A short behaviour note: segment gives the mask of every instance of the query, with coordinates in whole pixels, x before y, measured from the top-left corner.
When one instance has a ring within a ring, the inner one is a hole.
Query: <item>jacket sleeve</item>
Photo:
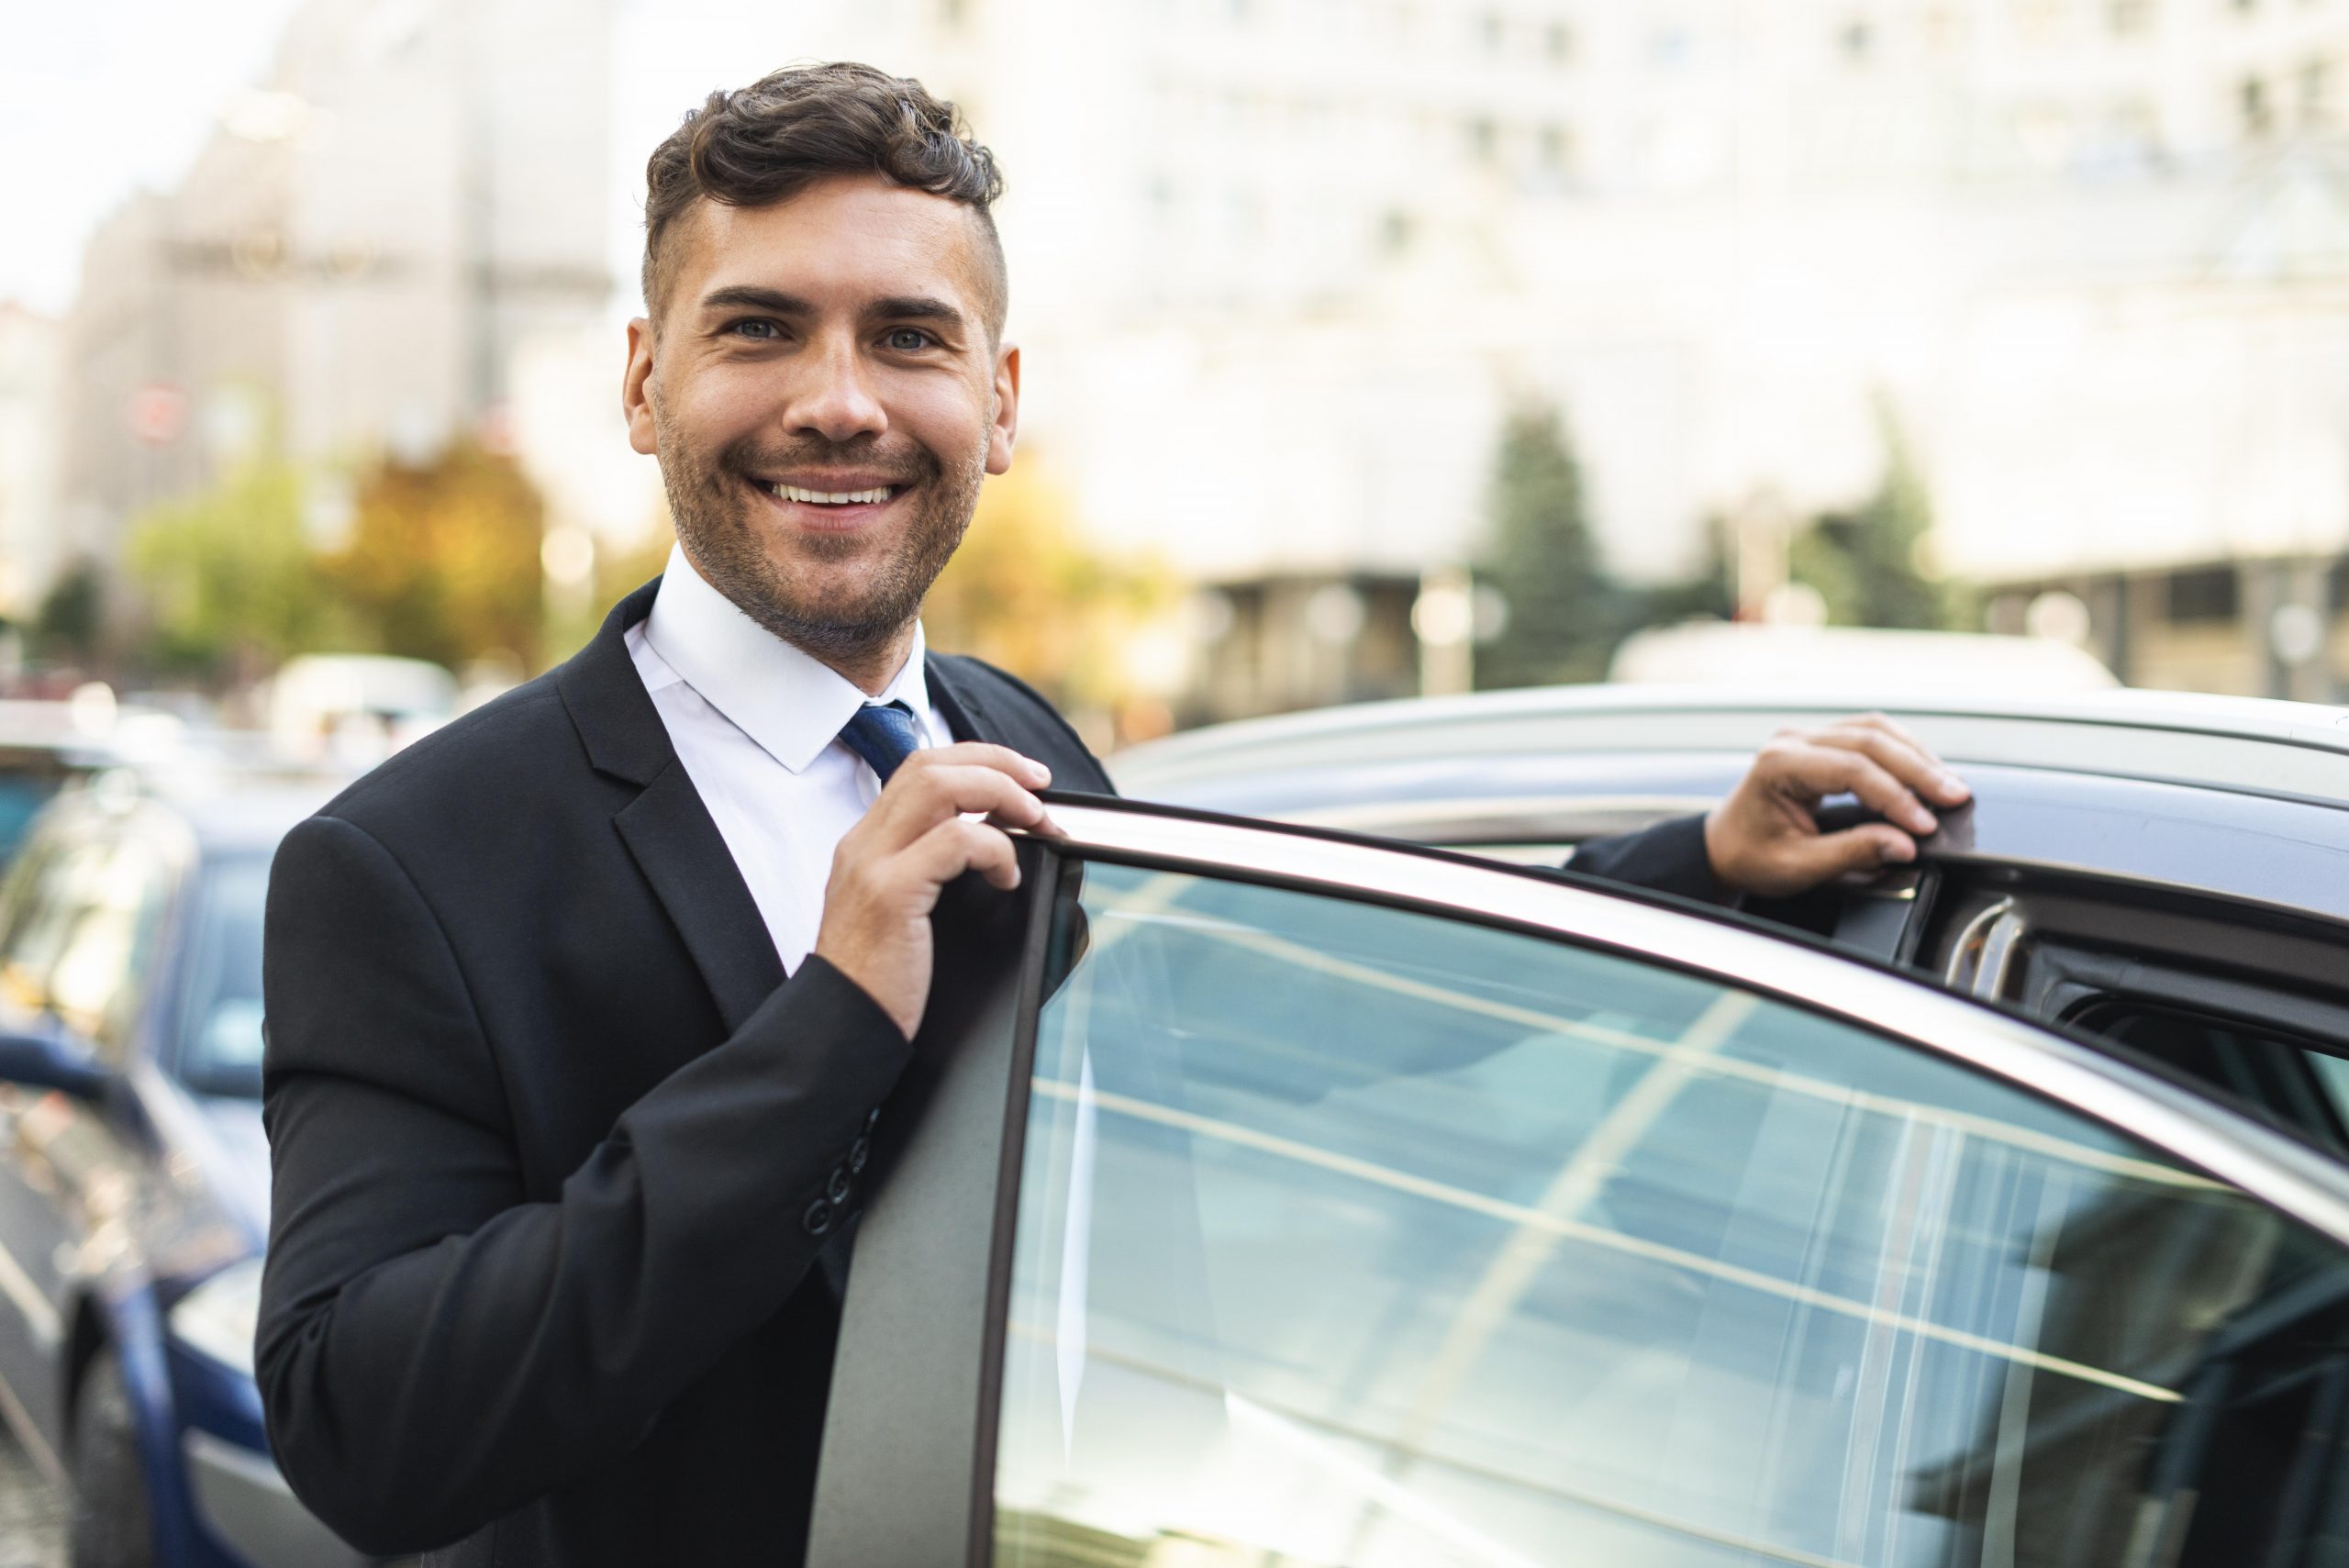
[[[1705,846],[1702,814],[1671,818],[1641,830],[1586,841],[1577,846],[1567,866],[1571,871],[1734,908],[1742,896],[1715,878]]]
[[[272,1448],[297,1496],[355,1547],[384,1554],[440,1547],[628,1451],[665,1407],[782,1305],[821,1246],[802,1222],[912,1055],[895,1022],[851,980],[812,957],[733,1036],[638,1099],[551,1201],[527,1201],[495,1062],[442,928],[392,855],[356,825],[317,817],[289,835],[273,864],[266,920],[264,1111],[273,1156],[273,1217],[257,1339],[257,1372]]]

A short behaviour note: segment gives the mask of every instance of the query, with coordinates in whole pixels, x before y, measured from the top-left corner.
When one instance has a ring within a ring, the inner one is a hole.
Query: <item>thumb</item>
[[[1872,873],[1888,864],[1908,864],[1917,858],[1916,843],[1909,834],[1887,824],[1867,824],[1841,831],[1797,840],[1781,845],[1781,871],[1788,882],[1805,890],[1841,875],[1856,873]]]

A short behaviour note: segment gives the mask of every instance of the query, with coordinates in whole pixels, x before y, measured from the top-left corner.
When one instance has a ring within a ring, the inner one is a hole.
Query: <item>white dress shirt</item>
[[[627,647],[671,740],[751,891],[786,972],[794,972],[814,948],[833,851],[878,795],[880,785],[874,770],[838,739],[841,728],[865,701],[903,701],[912,712],[922,746],[947,744],[952,731],[930,700],[924,674],[925,640],[918,622],[906,664],[877,699],[831,669],[760,627],[704,580],[679,550],[674,548],[650,617],[626,632]]]

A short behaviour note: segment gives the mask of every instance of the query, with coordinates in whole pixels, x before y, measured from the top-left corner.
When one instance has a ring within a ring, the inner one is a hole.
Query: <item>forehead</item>
[[[672,303],[686,308],[714,290],[736,286],[763,287],[790,293],[820,306],[852,306],[864,299],[918,294],[948,295],[977,315],[982,300],[974,210],[952,200],[901,186],[881,176],[850,175],[823,179],[785,201],[757,207],[729,206],[703,199],[679,219]]]

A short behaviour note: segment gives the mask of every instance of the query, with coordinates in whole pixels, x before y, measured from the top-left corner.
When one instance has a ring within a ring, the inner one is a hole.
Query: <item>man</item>
[[[484,1564],[791,1563],[802,1554],[846,1252],[871,1146],[930,995],[934,906],[965,872],[1008,889],[1019,874],[1005,827],[1051,831],[1040,788],[1109,789],[1100,767],[1040,696],[999,671],[924,649],[918,609],[968,523],[983,477],[1010,465],[1022,367],[1003,334],[1007,281],[988,208],[999,187],[992,160],[918,84],[844,64],[781,73],[707,103],[651,159],[643,319],[631,323],[623,396],[635,448],[660,459],[680,538],[666,575],[627,597],[576,659],[393,759],[289,836],[274,864],[268,913],[266,1108],[276,1187],[256,1363],[275,1454],[298,1495],[358,1547]],[[1584,865],[1690,892],[1785,891],[1915,853],[1907,833],[1881,825],[1821,837],[1804,807],[1848,789],[1919,833],[1964,790],[1888,724],[1860,721],[1776,743],[1719,811],[1587,851]]]

